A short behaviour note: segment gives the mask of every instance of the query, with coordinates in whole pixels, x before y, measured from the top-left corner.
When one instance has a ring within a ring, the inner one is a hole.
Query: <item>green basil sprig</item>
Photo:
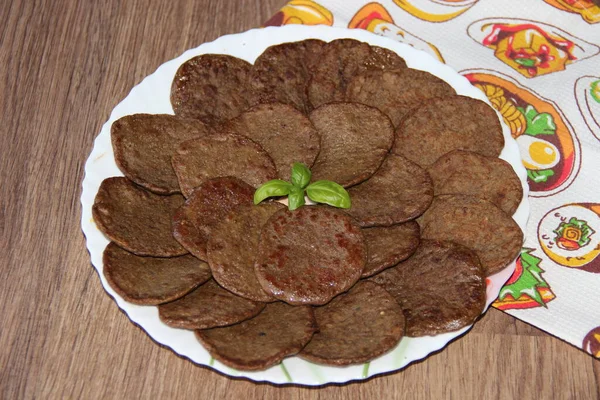
[[[312,174],[308,167],[300,163],[294,163],[292,167],[291,176],[291,183],[278,179],[267,182],[259,187],[254,194],[254,204],[258,204],[267,198],[274,197],[288,196],[288,209],[292,211],[304,205],[305,201],[304,195],[305,191],[309,199],[316,203],[322,203],[339,208],[350,208],[351,202],[348,192],[340,185],[332,181],[322,180],[309,184]]]

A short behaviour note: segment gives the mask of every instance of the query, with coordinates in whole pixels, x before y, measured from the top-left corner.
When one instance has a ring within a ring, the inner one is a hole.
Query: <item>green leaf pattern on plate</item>
[[[280,366],[287,380],[287,382],[293,382],[292,378],[288,371],[283,362],[282,363],[281,361]]]

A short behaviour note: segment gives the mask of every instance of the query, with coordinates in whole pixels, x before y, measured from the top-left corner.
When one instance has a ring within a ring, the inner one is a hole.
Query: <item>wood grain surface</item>
[[[80,191],[84,164],[94,139],[113,107],[144,77],[185,50],[228,33],[241,32],[259,25],[284,4],[284,0],[130,0],[126,1],[4,0],[0,2],[0,125],[1,137],[0,234],[0,399],[97,399],[171,398],[218,399],[223,398],[264,399],[359,399],[424,398],[486,399],[497,398],[540,399],[559,398],[588,399],[599,398],[600,362],[563,342],[495,310],[490,310],[467,336],[450,344],[445,350],[400,372],[358,383],[314,389],[291,386],[283,387],[231,379],[205,368],[197,366],[153,342],[141,329],[132,324],[105,292],[89,260],[80,226]]]

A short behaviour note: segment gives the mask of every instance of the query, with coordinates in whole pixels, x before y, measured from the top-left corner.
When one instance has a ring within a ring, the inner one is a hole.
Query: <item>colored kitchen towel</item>
[[[485,93],[494,107],[500,112],[519,146],[523,163],[527,170],[531,209],[524,246],[518,259],[516,271],[503,288],[493,306],[565,340],[600,358],[600,2],[596,0],[391,0],[376,2],[356,0],[292,0],[266,22],[266,27],[290,24],[323,25],[361,29],[402,42],[424,51],[452,67]]]

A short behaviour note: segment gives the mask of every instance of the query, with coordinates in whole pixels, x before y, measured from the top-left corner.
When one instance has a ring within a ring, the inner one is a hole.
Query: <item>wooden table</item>
[[[563,398],[588,399],[600,397],[600,362],[563,342],[498,311],[491,309],[470,333],[441,352],[400,372],[358,383],[314,389],[256,384],[243,380],[234,380],[192,363],[157,345],[140,329],[133,325],[104,291],[88,257],[80,227],[80,190],[84,164],[94,139],[113,107],[145,76],[186,49],[228,33],[240,32],[257,26],[284,4],[284,0],[179,0],[77,1],[59,0],[2,0],[0,6],[1,113],[0,258],[0,399],[189,398],[300,399],[311,398],[460,398]]]

